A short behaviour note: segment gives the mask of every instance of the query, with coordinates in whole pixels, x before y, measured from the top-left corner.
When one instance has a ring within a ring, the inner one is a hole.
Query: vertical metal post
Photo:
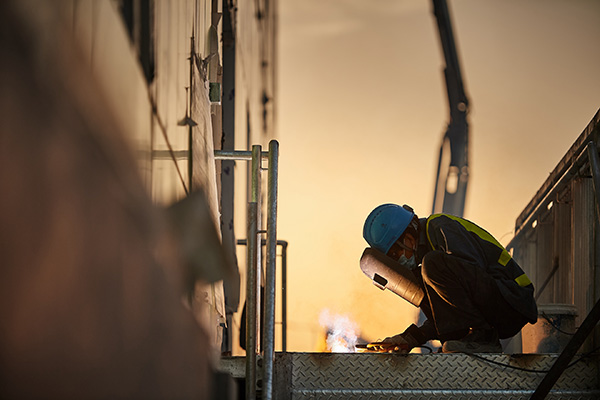
[[[256,399],[256,371],[257,337],[258,330],[257,323],[257,304],[255,295],[257,292],[256,281],[256,276],[257,272],[255,266],[257,262],[256,256],[257,240],[257,234],[258,210],[257,203],[249,201],[247,211],[247,266],[246,289],[246,399]]]
[[[281,247],[281,295],[281,323],[282,329],[281,333],[282,337],[282,352],[286,352],[287,348],[287,290],[286,292],[287,284],[287,250],[288,242],[283,240],[277,240],[277,246]],[[247,239],[239,239],[236,244],[246,246],[248,245]],[[261,240],[262,245],[266,245],[266,240]]]
[[[590,167],[593,180],[593,186],[595,194],[595,203],[596,215],[599,220],[600,218],[600,162],[597,148],[594,142],[590,142],[587,146],[587,150],[590,163]]]
[[[223,150],[231,151],[235,149],[235,124],[236,118],[235,99],[236,43],[233,31],[231,12],[228,10],[227,3],[222,2],[223,6],[222,38],[223,42],[222,64],[223,68],[222,105],[222,121],[221,146]],[[221,164],[221,210],[222,214],[221,225],[223,241],[225,247],[235,256],[235,234],[233,226],[234,220],[234,210],[235,184],[235,160],[223,160]],[[233,319],[233,310],[237,310],[243,299],[241,299],[239,276],[233,281],[224,280],[224,288],[230,310],[226,313],[228,330],[227,341],[227,350],[231,352],[233,345],[232,341]]]
[[[275,298],[276,276],[277,224],[277,200],[278,150],[278,142],[273,140],[269,143],[268,170],[267,213],[267,242],[265,296],[263,341],[264,347],[263,359],[264,365],[263,386],[262,399],[267,400],[272,399],[273,385],[274,343],[275,319]]]
[[[261,277],[260,264],[260,257],[261,247],[258,238],[258,233],[260,229],[260,188],[261,146],[256,145],[252,148],[251,171],[251,189],[250,200],[248,204],[247,260],[246,315],[246,398],[250,400],[256,399],[257,374],[257,355],[259,348],[260,317],[258,318],[260,307],[260,281]]]
[[[251,151],[215,151],[215,159],[227,160],[240,159],[251,161],[250,177],[251,189],[248,205],[247,226],[247,240],[238,242],[238,244],[247,244],[246,314],[246,399],[255,400],[258,386],[262,389],[262,398],[272,400],[273,392],[275,308],[276,263],[278,241],[277,240],[277,202],[279,143],[273,139],[269,144],[269,152],[264,154],[260,145],[253,146]],[[259,234],[264,233],[261,229],[261,167],[262,159],[265,154],[268,158],[267,231],[267,250],[264,311],[262,310],[260,292],[262,276],[261,264],[262,242],[259,238]],[[286,345],[286,301],[285,290],[287,273],[285,248],[288,242],[283,242],[282,264],[283,318],[283,350]],[[261,315],[264,319],[263,323],[264,331],[262,339],[264,365],[262,373],[257,371],[260,361],[258,356],[261,351]]]
[[[287,245],[288,243],[284,241],[278,241],[282,248],[282,251],[281,258],[282,256],[281,269],[282,276],[281,281],[281,292],[282,300],[281,298],[282,309],[281,314],[282,322],[282,352],[287,352]]]

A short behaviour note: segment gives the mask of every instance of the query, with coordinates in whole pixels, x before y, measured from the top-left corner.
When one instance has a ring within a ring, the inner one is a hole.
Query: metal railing
[[[247,229],[246,327],[246,398],[255,400],[258,388],[262,390],[262,398],[266,400],[272,399],[273,391],[274,355],[275,300],[277,229],[277,202],[279,143],[273,139],[269,144],[269,152],[263,152],[260,145],[252,145],[252,151],[215,151],[215,160],[241,160],[250,161],[251,189],[250,200],[248,204]],[[259,356],[261,352],[260,343],[260,282],[262,273],[261,250],[261,240],[258,236],[266,232],[266,252],[264,325],[262,343],[262,362]],[[267,200],[266,231],[261,229],[261,170],[268,170],[267,183]],[[263,168],[262,163],[263,159],[268,159],[268,168]],[[261,372],[257,372],[260,363],[264,364]]]
[[[536,300],[553,280],[561,284],[571,281],[566,297],[560,290],[563,286],[551,288],[551,296],[545,296],[555,302],[564,298],[575,303],[581,314],[586,316],[563,349],[530,398],[535,400],[545,398],[567,367],[572,365],[571,361],[595,328],[600,319],[600,299],[597,294],[599,282],[594,276],[595,261],[600,253],[600,243],[595,234],[600,218],[600,111],[598,111],[586,128],[561,160],[545,182],[517,219],[515,229],[515,235],[506,248],[514,251],[515,257],[519,256],[525,259],[538,276],[533,280],[537,290]],[[579,295],[573,288],[586,286],[586,297]],[[583,181],[591,178],[591,184]]]
[[[287,351],[287,250],[288,242],[283,240],[277,240],[277,246],[281,248],[281,337],[282,339],[281,348],[282,353]],[[236,241],[238,245],[247,246],[247,239],[241,239]],[[261,245],[266,246],[266,240],[262,240]]]
[[[600,299],[598,299],[593,307],[563,350],[556,361],[545,376],[531,397],[532,400],[540,400],[545,398],[564,371],[569,365],[576,353],[600,320]],[[595,204],[596,218],[600,219],[600,158],[596,144],[590,140],[575,165],[579,164],[580,160],[586,160],[589,162],[595,196]]]

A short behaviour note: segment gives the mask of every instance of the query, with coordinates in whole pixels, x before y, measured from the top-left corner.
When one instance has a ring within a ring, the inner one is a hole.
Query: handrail
[[[277,240],[277,246],[281,246],[281,318],[281,328],[282,344],[281,351],[286,353],[287,349],[287,246],[290,244],[284,240]],[[239,239],[236,244],[240,245],[247,246],[247,239]],[[264,238],[261,242],[262,247],[266,245],[267,241]]]
[[[252,161],[253,155],[253,151],[239,151],[219,150],[215,150],[214,155],[215,160],[237,160]],[[260,152],[262,159],[268,159],[269,155],[269,152]]]
[[[590,140],[598,142],[600,135],[600,108],[589,123],[551,173],[547,179],[517,218],[516,223],[516,228],[523,225],[526,220],[530,219],[530,215],[537,206],[540,201],[548,196],[548,192],[552,189],[571,166],[574,160],[583,152],[584,148]]]
[[[246,339],[246,398],[256,400],[257,386],[262,388],[262,398],[270,400],[273,394],[274,358],[275,293],[276,272],[275,272],[277,237],[277,203],[279,143],[275,140],[269,142],[269,152],[263,152],[260,145],[252,145],[252,151],[230,151],[218,150],[214,152],[214,160],[243,160],[251,162],[251,195],[248,203],[247,242]],[[261,308],[259,291],[261,276],[261,247],[258,235],[265,232],[261,229],[261,170],[268,170],[267,195],[267,246],[265,295],[264,330],[262,343],[263,373],[257,373],[257,368],[259,361],[257,356],[261,351],[259,338],[261,321],[259,317]],[[262,159],[268,159],[268,168],[262,168]]]
[[[263,385],[263,400],[272,400],[274,367],[274,341],[275,319],[275,297],[276,275],[277,217],[278,160],[279,152],[279,146],[277,141],[271,141],[269,144],[267,195],[267,240],[266,269],[264,323],[264,345],[263,358],[264,362]]]
[[[533,400],[543,400],[567,367],[573,357],[592,331],[600,319],[600,299],[599,299],[575,333],[571,338],[559,356],[543,379],[540,383],[530,399]],[[583,150],[582,155],[586,154],[589,161],[595,195],[595,204],[596,216],[600,221],[600,162],[597,148],[594,142],[590,141],[586,146],[587,152]]]
[[[521,223],[516,230],[513,237],[506,247],[507,249],[512,248],[521,234],[526,231],[527,226],[538,218],[542,213],[546,211],[549,203],[553,200],[555,195],[561,191],[568,183],[568,177],[569,178],[577,174],[580,169],[584,166],[587,160],[589,160],[589,156],[586,152],[586,147],[596,148],[595,141],[589,141],[586,146],[581,148],[577,155],[576,159],[571,164],[556,181],[552,187],[547,190],[542,198],[540,199],[535,207],[531,207],[527,216],[523,218]]]
[[[257,375],[257,355],[260,351],[260,318],[261,302],[259,289],[261,278],[261,250],[258,244],[258,236],[261,229],[261,207],[260,203],[261,197],[261,146],[255,144],[252,148],[251,169],[251,191],[250,202],[248,203],[247,230],[248,245],[247,250],[247,273],[246,300],[247,310],[246,317],[246,395],[248,399],[255,399],[259,379]]]

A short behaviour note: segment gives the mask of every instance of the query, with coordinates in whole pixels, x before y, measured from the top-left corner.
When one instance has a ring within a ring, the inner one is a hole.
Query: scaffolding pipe
[[[267,206],[267,237],[266,270],[265,295],[264,320],[264,342],[263,359],[264,363],[263,380],[263,389],[262,396],[264,400],[271,400],[273,389],[274,342],[275,320],[275,303],[276,269],[277,231],[277,194],[278,156],[278,141],[272,140],[269,144]]]
[[[281,273],[282,275],[281,281],[282,301],[282,311],[281,309],[282,317],[282,352],[287,352],[287,247],[288,243],[285,241],[278,241],[278,244],[282,246],[282,255],[281,253],[282,261]]]
[[[256,399],[256,380],[257,376],[256,372],[257,354],[257,338],[259,330],[257,324],[257,310],[258,308],[256,296],[257,291],[257,271],[254,267],[257,263],[257,242],[258,204],[255,202],[248,202],[247,231],[248,242],[247,247],[247,263],[246,298],[246,389],[247,399]]]
[[[277,240],[277,246],[281,246],[281,314],[281,318],[282,352],[287,352],[287,250],[288,242],[284,240]],[[240,245],[247,246],[247,239],[239,239],[236,244]],[[267,242],[265,239],[261,240],[261,245],[265,246]]]
[[[250,199],[248,203],[247,230],[247,241],[238,241],[238,244],[247,244],[246,319],[246,398],[254,400],[257,394],[257,389],[261,388],[263,399],[272,399],[273,389],[275,308],[276,264],[276,251],[278,244],[283,246],[282,259],[283,331],[283,351],[285,351],[286,343],[285,324],[287,304],[285,290],[287,275],[285,250],[287,242],[277,242],[277,202],[279,143],[273,139],[269,144],[269,152],[263,152],[260,145],[254,145],[251,151],[234,151],[218,150],[214,152],[215,160],[240,160],[251,161],[250,175],[251,187]],[[261,265],[262,242],[258,235],[265,232],[261,230],[261,159],[268,159],[267,228],[267,244],[265,295],[265,309],[262,315],[264,319],[263,349],[261,349],[260,330],[261,322],[260,317],[261,303],[259,290],[262,276]],[[262,373],[257,372],[261,360],[258,356],[262,350],[264,363]]]
[[[261,227],[260,202],[261,180],[261,169],[262,149],[260,145],[253,145],[250,172],[251,188],[250,199],[248,207],[248,229],[247,236],[248,240],[247,253],[247,279],[246,302],[247,306],[246,331],[246,398],[255,400],[257,388],[262,382],[257,371],[258,362],[257,356],[260,351],[260,342],[259,338],[261,321],[258,316],[261,309],[260,295],[261,267],[261,248],[258,237]]]
[[[235,160],[252,161],[253,157],[253,151],[237,151],[219,150],[215,150],[214,155],[215,160]],[[269,154],[268,152],[261,152],[261,158],[266,159],[268,158]]]

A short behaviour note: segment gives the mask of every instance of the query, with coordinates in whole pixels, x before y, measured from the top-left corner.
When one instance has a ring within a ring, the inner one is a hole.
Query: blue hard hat
[[[388,252],[393,244],[404,232],[409,225],[415,214],[410,207],[406,206],[403,207],[395,204],[382,204],[374,209],[368,216],[363,227],[363,237],[371,247],[376,249],[384,253]]]

